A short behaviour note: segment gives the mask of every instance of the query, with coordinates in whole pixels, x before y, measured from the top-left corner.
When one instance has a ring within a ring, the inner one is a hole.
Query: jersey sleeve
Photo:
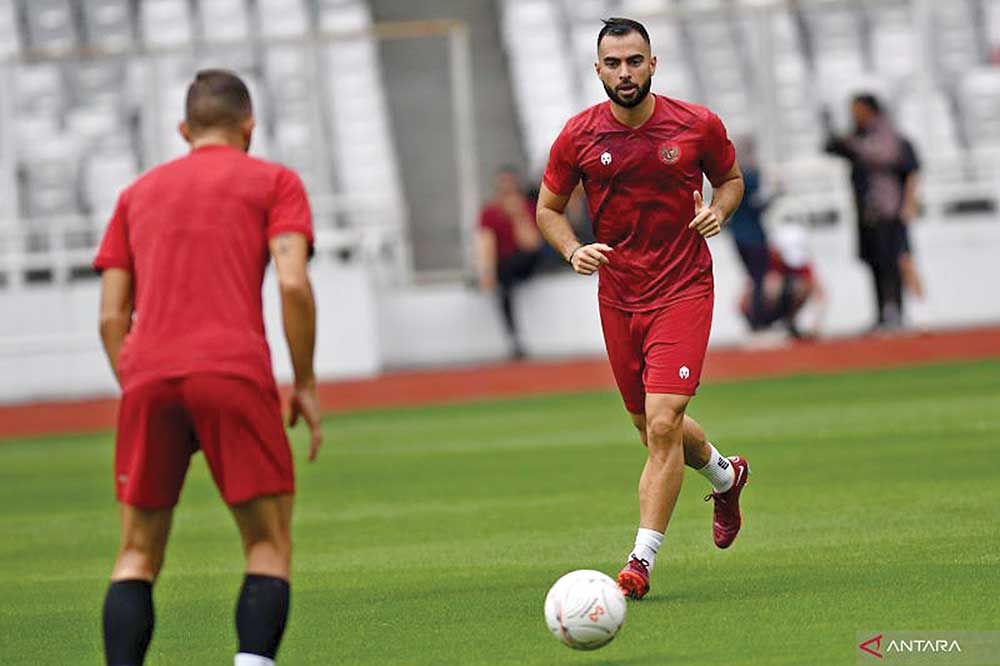
[[[107,227],[97,253],[93,262],[93,268],[99,272],[109,268],[121,268],[134,273],[132,252],[129,245],[128,230],[126,220],[124,193],[119,198],[112,216]]]
[[[282,233],[301,233],[306,237],[311,249],[314,239],[311,210],[303,183],[297,174],[289,169],[283,169],[279,174],[276,184],[273,201],[268,213],[267,226],[267,236],[269,240]]]
[[[486,230],[495,230],[496,224],[490,206],[484,206],[480,212],[479,221],[479,228]]]
[[[577,157],[577,153],[572,140],[572,133],[567,125],[562,130],[550,149],[549,160],[544,173],[543,180],[544,185],[553,193],[560,196],[569,196],[575,188],[581,177],[581,172]]]
[[[735,149],[727,134],[726,129],[721,120],[716,114],[710,112],[706,122],[701,163],[703,171],[713,185],[717,185],[732,167],[736,158]]]

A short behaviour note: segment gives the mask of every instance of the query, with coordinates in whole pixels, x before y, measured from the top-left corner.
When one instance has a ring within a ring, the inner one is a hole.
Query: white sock
[[[275,666],[275,661],[260,655],[245,653],[238,653],[235,657],[234,666]]]
[[[723,457],[711,443],[707,443],[710,450],[710,458],[708,463],[703,468],[696,470],[702,475],[709,480],[716,492],[724,492],[731,488],[735,480],[735,476],[732,464],[727,458]]]
[[[664,534],[651,529],[639,528],[636,536],[634,548],[628,559],[634,558],[645,562],[648,569],[651,571],[654,565],[656,556],[664,538]]]

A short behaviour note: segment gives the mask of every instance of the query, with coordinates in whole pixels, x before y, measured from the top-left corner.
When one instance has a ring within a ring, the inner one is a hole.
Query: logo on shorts
[[[124,474],[119,474],[117,478],[118,482],[123,484],[127,483],[127,476]]]
[[[601,163],[606,166],[611,164],[612,160],[612,156],[610,152],[606,151],[601,154],[600,159]]]
[[[681,152],[679,145],[675,144],[664,144],[660,146],[659,155],[660,160],[666,164],[672,164],[676,163],[680,156]]]
[[[690,375],[690,369],[686,366],[682,366],[679,370],[679,377],[682,379],[688,379]]]

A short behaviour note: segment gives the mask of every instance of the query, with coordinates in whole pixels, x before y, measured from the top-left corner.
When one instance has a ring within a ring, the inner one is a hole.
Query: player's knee
[[[117,578],[135,578],[147,580],[154,580],[162,568],[164,560],[164,550],[147,541],[135,540],[126,540],[121,547],[113,576]]]
[[[648,416],[646,430],[648,442],[658,447],[668,445],[680,445],[683,440],[683,412],[664,411],[654,415]]]
[[[290,535],[284,530],[278,529],[259,533],[244,541],[246,559],[249,565],[258,570],[262,567],[269,570],[275,567],[285,568],[289,565],[291,558],[292,545]]]

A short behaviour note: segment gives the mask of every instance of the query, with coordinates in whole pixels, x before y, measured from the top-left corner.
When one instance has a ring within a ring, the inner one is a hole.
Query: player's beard
[[[614,103],[625,108],[633,108],[642,103],[651,90],[652,76],[643,84],[637,86],[637,91],[635,95],[632,99],[628,100],[623,99],[615,90],[602,82],[607,95]]]

